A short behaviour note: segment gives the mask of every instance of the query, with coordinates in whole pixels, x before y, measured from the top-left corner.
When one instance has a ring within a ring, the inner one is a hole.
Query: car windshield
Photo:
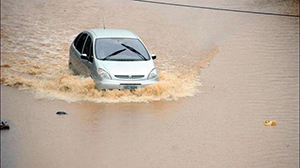
[[[96,55],[97,59],[102,60],[125,61],[138,61],[149,60],[150,58],[148,53],[146,49],[139,39],[127,38],[98,38],[100,39],[96,39],[95,47],[96,51]]]

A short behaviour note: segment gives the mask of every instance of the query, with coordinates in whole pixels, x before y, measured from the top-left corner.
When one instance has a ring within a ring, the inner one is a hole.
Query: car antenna
[[[103,14],[102,16],[103,24],[103,28],[106,29],[104,19]]]

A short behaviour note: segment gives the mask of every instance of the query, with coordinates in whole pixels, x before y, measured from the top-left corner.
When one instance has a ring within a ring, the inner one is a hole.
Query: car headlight
[[[157,77],[157,73],[155,68],[149,73],[148,78],[149,79],[153,79]]]
[[[107,72],[100,68],[96,71],[98,71],[98,74],[102,77],[100,78],[107,79],[111,79],[111,77]]]

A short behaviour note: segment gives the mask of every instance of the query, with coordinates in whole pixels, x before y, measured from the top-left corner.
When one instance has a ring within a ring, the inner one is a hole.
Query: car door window
[[[91,54],[91,50],[90,52],[91,48],[91,38],[89,35],[85,43],[85,45],[83,51],[83,53],[87,54],[87,57],[90,58]]]
[[[83,33],[81,33],[75,38],[74,43],[75,48],[77,48],[77,45],[79,40]]]
[[[75,45],[75,47],[78,51],[79,52],[81,53],[83,48],[83,46],[87,36],[87,34],[83,33],[85,34],[82,34],[79,38],[77,43],[73,45]]]

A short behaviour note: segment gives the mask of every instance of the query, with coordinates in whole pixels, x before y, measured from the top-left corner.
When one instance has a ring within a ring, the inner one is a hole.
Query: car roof
[[[121,29],[89,29],[91,30],[86,30],[89,32],[94,35],[95,38],[139,38],[135,33],[129,30]]]

